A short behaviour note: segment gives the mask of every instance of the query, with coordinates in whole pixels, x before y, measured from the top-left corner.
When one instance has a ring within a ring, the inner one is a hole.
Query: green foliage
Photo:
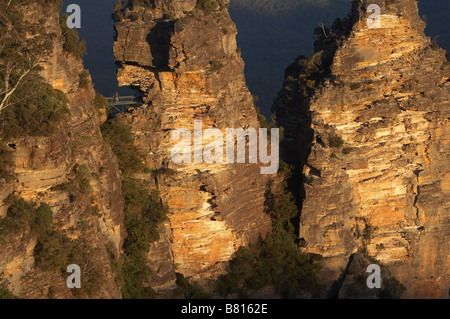
[[[37,209],[35,212],[35,216],[34,221],[32,225],[32,230],[37,234],[41,235],[51,231],[51,230],[53,226],[53,212],[50,206],[44,203],[42,203]]]
[[[323,50],[322,50],[315,53],[308,58],[302,56],[296,59],[296,61],[288,68],[287,72],[293,74],[287,78],[283,86],[284,88],[280,94],[289,95],[296,94],[300,100],[305,99],[312,95],[319,83],[321,83],[323,76],[326,70],[326,66],[325,62],[326,58]]]
[[[102,125],[102,132],[104,139],[111,147],[117,157],[120,168],[122,171],[124,176],[132,174],[134,172],[142,171],[144,168],[142,156],[137,148],[134,144],[134,139],[130,127],[113,119],[106,122]]]
[[[90,74],[87,70],[83,70],[81,74],[80,72],[79,79],[79,87],[85,89],[89,87],[90,79]]]
[[[400,283],[397,279],[393,277],[388,277],[390,278],[385,278],[383,279],[382,288],[378,296],[381,299],[401,299],[402,295],[406,291],[406,287]]]
[[[293,218],[297,217],[298,213],[292,194],[286,190],[284,183],[275,195],[269,196],[267,200],[268,212],[272,218],[275,230],[264,240],[248,248],[240,247],[235,257],[230,264],[230,273],[220,277],[217,283],[217,290],[222,294],[237,293],[244,297],[249,289],[258,289],[268,286],[274,286],[281,295],[286,298],[297,298],[305,291],[314,291],[316,284],[316,276],[321,266],[312,260],[310,256],[303,253],[295,242],[295,228],[291,222]]]
[[[66,276],[66,267],[71,264],[77,264],[85,270],[82,277],[82,291],[76,291],[79,295],[84,294],[89,296],[97,291],[101,281],[100,270],[93,265],[90,259],[93,256],[89,252],[89,248],[82,245],[81,241],[74,241],[70,239],[62,232],[53,229],[53,213],[50,206],[44,203],[38,205],[32,202],[28,202],[23,199],[10,195],[5,201],[9,206],[6,217],[0,219],[0,232],[1,236],[7,236],[13,233],[25,232],[30,228],[31,234],[37,238],[37,242],[33,253],[35,262],[35,266],[44,271],[54,271],[62,275]],[[6,292],[0,288],[0,295],[6,294]]]
[[[90,181],[92,177],[89,168],[86,164],[76,164],[72,170],[74,175],[74,180],[78,185],[78,186],[81,191],[81,192],[86,193],[92,190],[92,189],[90,185]]]
[[[367,246],[369,245],[371,240],[374,233],[378,228],[379,227],[372,226],[370,222],[364,217],[360,218],[357,218],[357,222],[358,222],[356,226],[355,233],[356,238],[361,238],[363,243],[362,252],[366,253],[367,251]],[[359,227],[360,223],[364,225],[364,229],[361,230],[360,225]]]
[[[29,36],[35,33],[37,28],[41,27],[42,21],[31,22],[23,17],[23,9],[24,1],[15,0],[11,1],[0,0],[0,37],[1,41],[0,52],[0,89],[1,113],[12,106],[16,107],[14,114],[10,114],[6,117],[2,115],[0,119],[7,127],[7,132],[14,134],[15,130],[9,126],[11,117],[19,123],[15,123],[19,133],[23,133],[22,125],[34,136],[41,134],[40,130],[36,131],[34,127],[39,125],[46,126],[51,125],[53,118],[52,114],[58,115],[57,112],[48,112],[52,107],[54,103],[51,99],[55,97],[55,93],[49,92],[48,84],[45,88],[45,81],[37,74],[41,68],[38,63],[42,56],[51,54],[54,40],[53,36]],[[32,124],[28,125],[27,118],[32,120]],[[55,1],[46,1],[46,3],[55,3]]]
[[[75,247],[74,243],[65,235],[58,231],[50,231],[39,237],[34,250],[34,257],[36,266],[44,271],[55,271],[63,273],[68,265],[73,264],[73,259],[70,258]]]
[[[259,121],[261,128],[265,128],[268,129],[269,134],[270,134],[272,126],[273,123],[269,123],[264,115],[260,113],[260,109],[258,108],[256,108],[258,121]]]
[[[88,167],[86,164],[76,164],[72,169],[71,173],[69,177],[69,181],[56,185],[51,188],[51,191],[59,191],[68,192],[70,201],[73,202],[77,196],[85,196],[91,192],[92,190],[90,183],[92,176]]]
[[[329,135],[328,138],[329,142],[329,146],[333,148],[339,148],[343,146],[344,145],[344,141],[340,136],[336,135]]]
[[[115,23],[122,21],[123,17],[122,13],[118,11],[113,13],[113,18],[114,22],[117,22]]]
[[[316,85],[316,81],[314,80],[307,80],[306,83],[306,87],[309,89],[314,89]]]
[[[37,237],[37,243],[34,250],[35,266],[45,271],[56,271],[62,274],[65,273],[65,269],[69,264],[79,262],[79,266],[83,264],[83,250],[79,249],[77,242],[72,241],[66,236],[62,232],[53,230],[53,213],[49,205],[42,203],[38,206],[32,202],[28,202],[23,199],[10,195],[5,201],[9,206],[6,217],[0,220],[0,233],[4,236],[14,233],[23,232],[28,228],[31,230],[31,234]]]
[[[47,136],[55,131],[59,122],[67,111],[67,99],[63,93],[52,88],[38,73],[40,68],[37,62],[42,55],[51,53],[53,43],[51,37],[46,38],[28,36],[34,32],[38,25],[24,22],[21,6],[23,5],[22,1],[2,1],[0,8],[1,21],[0,26],[0,36],[2,44],[0,48],[0,102],[6,97],[6,91],[10,94],[1,112],[0,119],[2,123],[2,137],[43,136]]]
[[[150,298],[153,292],[144,286],[144,282],[150,273],[146,258],[149,248],[149,243],[159,239],[158,224],[165,220],[169,209],[160,202],[158,192],[148,195],[145,183],[127,178],[123,182],[123,188],[126,208],[125,217],[125,227],[127,232],[127,236],[124,243],[124,248],[125,256],[123,261],[121,274],[124,283],[122,289],[123,298],[132,299]]]
[[[86,44],[85,40],[80,41],[78,32],[74,29],[68,27],[67,24],[68,14],[63,14],[60,18],[60,24],[62,32],[64,38],[64,42],[63,46],[64,50],[70,53],[78,59],[81,60],[86,53]]]
[[[316,284],[316,274],[320,268],[319,264],[313,262],[309,256],[301,252],[299,248],[294,242],[294,238],[286,233],[281,232],[277,232],[268,236],[267,239],[250,248],[240,247],[235,258],[230,264],[231,271],[226,275],[219,278],[217,285],[218,291],[223,294],[234,293],[238,293],[243,297],[249,289],[259,289],[268,286],[274,286],[281,295],[285,298],[295,298],[300,296],[303,291],[308,291],[313,290]]]
[[[6,216],[0,220],[0,234],[4,236],[9,234],[21,232],[28,227],[32,225],[35,219],[36,209],[35,204],[27,202],[23,198],[18,198],[10,194],[4,201],[5,204],[9,205]]]
[[[177,288],[174,293],[184,299],[209,299],[210,297],[208,293],[197,283],[190,283],[188,279],[187,279],[180,273],[176,273],[176,280]]]
[[[259,107],[256,107],[257,115],[258,120],[261,127],[267,129],[268,136],[270,139],[272,133],[271,129],[273,128],[277,128],[277,123],[277,118],[275,112],[271,117],[271,121],[269,122],[266,117],[262,114],[261,115]],[[281,126],[282,127],[278,127],[279,129],[279,142],[283,141],[284,137],[284,128]]]
[[[204,11],[209,12],[216,9],[218,6],[218,2],[217,4],[216,0],[197,0],[196,8],[200,9]]]
[[[5,284],[0,282],[0,300],[6,300],[17,299],[17,297],[7,288]]]
[[[97,109],[108,109],[109,104],[107,98],[102,95],[98,93],[96,93],[94,99],[94,104]]]
[[[146,256],[135,256],[129,255],[122,258],[121,272],[123,281],[122,292],[122,297],[125,299],[149,299],[153,297],[154,293],[151,288],[142,286],[144,282],[151,273],[150,269],[147,264]]]
[[[91,296],[97,293],[102,281],[101,269],[91,261],[99,253],[95,251],[91,252],[92,247],[88,247],[79,240],[72,240],[60,231],[52,230],[48,230],[39,236],[34,250],[35,266],[44,271],[52,271],[60,273],[62,275],[67,276],[66,269],[69,264],[78,264],[84,273],[81,279],[81,289],[77,289],[72,292],[76,298],[80,298],[84,296]]]
[[[29,79],[26,86],[21,86],[16,90],[14,95],[10,99],[11,105],[1,113],[1,120],[4,126],[3,132],[3,136],[7,138],[13,137],[34,136],[48,136],[56,131],[60,122],[69,112],[67,106],[68,100],[63,92],[54,89],[40,77],[36,75]]]
[[[77,190],[76,184],[72,182],[65,182],[51,187],[51,191],[60,191],[67,192],[70,194],[72,194],[76,192]]]
[[[213,72],[217,72],[221,70],[224,66],[220,61],[214,60],[212,61],[210,61],[210,71]]]
[[[2,219],[0,219],[0,233],[3,235],[7,235],[13,233],[23,232],[28,226],[31,230],[32,234],[39,237],[52,229],[53,223],[53,213],[51,207],[45,203],[41,203],[38,207],[34,202],[28,202],[21,198],[18,198],[13,195],[9,195],[5,200],[5,202],[9,207],[6,216]]]
[[[272,221],[275,231],[281,231],[289,233],[293,231],[291,220],[298,216],[298,209],[295,203],[292,193],[287,190],[287,183],[283,182],[279,187],[275,194],[272,193],[266,197],[266,210],[271,217]],[[291,174],[292,167],[288,169],[287,174]]]
[[[342,149],[342,153],[345,155],[348,155],[354,151],[354,148],[350,147],[347,147]]]

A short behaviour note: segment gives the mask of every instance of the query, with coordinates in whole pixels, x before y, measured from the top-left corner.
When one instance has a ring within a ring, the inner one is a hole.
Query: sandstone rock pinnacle
[[[404,297],[448,297],[450,275],[450,218],[449,181],[450,135],[449,131],[450,97],[450,65],[446,58],[446,52],[431,42],[424,33],[425,23],[420,19],[416,0],[380,1],[354,1],[351,14],[345,20],[337,20],[330,29],[316,30],[315,54],[309,58],[300,57],[287,69],[284,87],[273,107],[279,122],[286,130],[285,147],[296,147],[299,151],[290,161],[302,167],[304,185],[300,191],[304,198],[300,224],[300,238],[306,251],[324,256],[323,279],[330,284],[337,280],[352,254],[362,252],[388,267],[391,273],[407,288]],[[380,27],[368,28],[367,19],[373,12],[367,12],[368,4],[377,4],[380,8]]]

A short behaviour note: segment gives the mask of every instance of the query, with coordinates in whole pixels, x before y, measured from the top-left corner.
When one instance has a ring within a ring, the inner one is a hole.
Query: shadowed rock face
[[[420,20],[416,1],[354,1],[352,12],[348,19],[336,23],[331,29],[324,30],[316,43],[316,61],[299,59],[287,69],[284,88],[274,106],[279,122],[286,130],[286,148],[298,147],[299,153],[290,160],[303,166],[304,198],[299,234],[306,251],[324,256],[323,280],[328,285],[338,278],[353,252],[363,251],[383,264],[407,289],[403,297],[448,298],[450,251],[450,202],[449,198],[450,154],[449,116],[450,112],[450,64],[446,61],[445,51],[432,44],[423,32],[425,24]],[[369,3],[379,4],[381,11],[381,28],[368,29],[366,8]],[[300,79],[306,75],[315,81],[315,89],[304,91]],[[319,69],[314,72],[305,61],[314,63]]]
[[[202,120],[204,129],[215,127],[225,132],[226,128],[252,127],[258,129],[259,125],[253,103],[253,99],[246,86],[243,70],[244,65],[236,46],[236,28],[226,9],[227,1],[218,1],[216,6],[205,10],[196,7],[196,1],[156,1],[148,5],[129,6],[122,10],[123,20],[116,23],[117,37],[114,47],[116,61],[120,64],[118,78],[121,85],[132,85],[142,92],[145,103],[142,108],[133,110],[131,114],[123,116],[122,120],[131,124],[138,145],[145,155],[147,165],[154,170],[158,170],[158,186],[164,201],[170,208],[170,221],[165,228],[165,253],[160,249],[158,255],[169,255],[179,271],[186,275],[205,278],[216,277],[222,270],[221,262],[227,262],[239,247],[256,241],[271,230],[271,219],[263,212],[268,178],[260,173],[260,165],[248,164],[191,164],[175,165],[171,159],[171,150],[177,141],[171,141],[171,132],[178,128],[185,128],[193,132],[194,120]],[[167,276],[167,267],[159,267],[158,263],[150,262],[158,269],[166,269],[155,273],[155,280],[164,285],[162,277]],[[203,140],[203,146],[210,142]]]

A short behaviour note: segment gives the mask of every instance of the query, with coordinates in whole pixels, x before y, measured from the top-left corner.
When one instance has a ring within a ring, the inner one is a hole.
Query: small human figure
[[[114,95],[114,99],[115,103],[119,103],[119,94],[117,91]]]

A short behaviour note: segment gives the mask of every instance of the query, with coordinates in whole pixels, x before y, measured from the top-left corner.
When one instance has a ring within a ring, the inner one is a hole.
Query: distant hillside
[[[317,1],[309,0],[288,0],[284,1],[268,0],[231,0],[230,11],[232,17],[238,28],[238,44],[242,51],[242,55],[246,64],[246,69],[245,73],[248,85],[252,93],[259,97],[258,105],[264,115],[270,117],[273,98],[277,95],[282,86],[285,68],[300,54],[308,55],[313,52],[313,39],[312,35],[315,28],[322,22],[330,26],[337,17],[344,17],[350,10],[350,0]]]
[[[283,82],[285,69],[299,54],[310,55],[313,51],[313,30],[322,22],[326,25],[331,25],[335,19],[345,17],[351,8],[351,0],[231,0],[230,11],[232,17],[238,28],[238,44],[242,51],[242,55],[246,64],[246,79],[251,92],[259,97],[258,105],[264,114],[269,117],[273,99],[279,91]],[[427,28],[425,33],[448,51],[450,47],[450,33],[444,31],[450,27],[450,20],[446,18],[450,9],[450,0],[437,0],[429,1],[419,0],[420,14],[426,16]]]

